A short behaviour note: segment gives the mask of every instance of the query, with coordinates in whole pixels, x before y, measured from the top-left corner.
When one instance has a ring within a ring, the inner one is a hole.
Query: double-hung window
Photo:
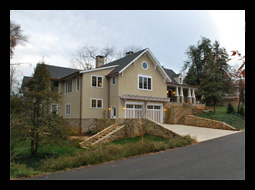
[[[147,90],[151,91],[152,89],[152,77],[148,76],[138,75],[139,80],[138,83],[138,88],[141,90]]]
[[[71,115],[71,104],[66,104],[65,107],[65,115]]]
[[[103,77],[101,76],[93,76],[92,74],[91,79],[91,86],[94,87],[103,88]]]
[[[79,91],[80,89],[80,77],[79,75],[76,79],[76,91]]]
[[[68,80],[65,82],[65,93],[71,93],[72,91],[72,79]]]

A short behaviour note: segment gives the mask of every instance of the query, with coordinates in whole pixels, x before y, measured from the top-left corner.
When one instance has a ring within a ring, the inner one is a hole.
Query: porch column
[[[176,86],[176,90],[175,94],[177,101],[178,104],[180,102],[179,95],[179,91],[178,93],[179,89],[178,91],[178,86]]]
[[[183,91],[183,87],[180,87],[180,99],[181,101],[179,102],[183,103],[184,101]]]
[[[195,89],[192,89],[192,94],[193,104],[196,104]]]
[[[188,88],[188,96],[187,97],[188,103],[192,103],[191,90],[192,89]]]

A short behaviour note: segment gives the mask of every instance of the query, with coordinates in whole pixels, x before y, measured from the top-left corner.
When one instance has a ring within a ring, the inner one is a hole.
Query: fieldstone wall
[[[71,131],[75,134],[76,134],[80,133],[80,129],[82,134],[88,132],[89,130],[93,131],[98,130],[96,131],[100,131],[109,126],[115,123],[117,123],[117,120],[115,119],[101,119],[90,118],[86,119],[82,119],[81,122],[81,130],[80,127],[80,119],[65,119],[68,123]]]
[[[205,109],[205,104],[199,105],[201,104],[186,104],[168,103],[165,107],[166,111],[165,112],[165,123],[168,124],[184,124],[183,121],[183,117],[186,115],[193,115],[199,112],[199,110]]]
[[[116,136],[117,134],[118,138],[127,137],[134,137],[139,136],[146,133],[165,138],[174,138],[178,136],[180,136],[179,135],[162,126],[158,123],[148,119],[82,119],[82,133],[86,133],[89,130],[95,130],[100,131],[109,126],[115,124],[119,126],[126,125],[115,133],[112,138],[117,139]],[[79,119],[68,119],[67,121],[69,122],[70,126],[70,130],[79,131],[80,129],[80,123]]]
[[[199,127],[212,128],[216,129],[233,130],[239,130],[229,125],[224,122],[214,120],[205,118],[198,117],[193,115],[186,115],[184,120],[184,124],[187,125],[195,126]]]

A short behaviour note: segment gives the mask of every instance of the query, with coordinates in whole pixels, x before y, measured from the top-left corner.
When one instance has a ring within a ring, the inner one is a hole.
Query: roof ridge
[[[67,69],[79,70],[79,71],[83,69],[79,69],[67,67],[59,66],[46,64],[44,63],[46,66],[55,67],[57,67]],[[40,64],[42,63],[37,63]]]

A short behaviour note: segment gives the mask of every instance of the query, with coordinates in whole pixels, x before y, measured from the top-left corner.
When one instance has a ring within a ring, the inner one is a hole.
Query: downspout
[[[110,118],[110,114],[111,110],[109,110],[110,106],[110,78],[106,78],[108,79],[108,106],[107,110],[108,114],[108,118]]]
[[[83,75],[83,73],[80,77],[80,135],[82,132],[82,85],[83,87],[82,83],[83,79],[82,81],[83,77],[82,78]]]

